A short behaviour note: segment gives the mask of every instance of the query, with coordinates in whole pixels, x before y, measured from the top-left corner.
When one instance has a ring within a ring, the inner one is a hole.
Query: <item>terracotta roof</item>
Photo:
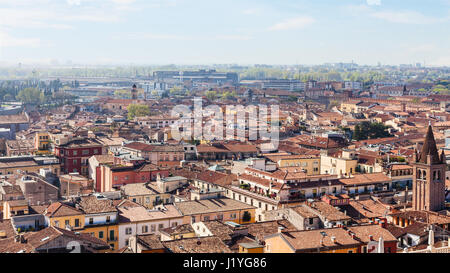
[[[242,244],[248,243],[253,244],[251,243],[255,244],[258,242],[246,236],[242,236],[242,235],[240,236],[236,236],[232,239],[231,243],[228,243],[229,248],[234,252],[239,252],[239,246]]]
[[[259,241],[264,241],[264,238],[267,236],[278,232],[279,228],[281,228],[285,231],[295,231],[297,230],[289,221],[285,220],[278,220],[274,221],[270,221],[253,223],[244,226],[248,228],[248,236],[249,236]]]
[[[228,150],[232,152],[240,152],[245,153],[250,152],[254,153],[258,152],[256,145],[248,144],[224,144],[223,146]]]
[[[9,238],[14,236],[15,234],[15,232],[10,219],[6,220],[4,220],[0,219],[0,239]]]
[[[19,242],[15,242],[14,238],[5,239],[0,241],[0,252],[4,253],[6,252],[11,253],[15,253],[20,252],[29,253],[36,252],[37,249],[46,244],[62,236],[71,238],[72,240],[80,242],[85,248],[83,248],[86,252],[86,247],[93,247],[95,248],[106,249],[110,246],[105,242],[92,236],[89,234],[77,233],[70,231],[54,227],[48,227],[44,229],[37,232],[30,232],[23,234],[25,242],[23,243]],[[61,247],[62,248],[65,253],[65,247]]]
[[[311,211],[308,207],[302,206],[298,206],[296,207],[292,207],[292,211],[293,210],[301,216],[305,218],[315,218],[319,217],[319,216]]]
[[[124,192],[125,195],[130,196],[148,195],[159,194],[160,190],[157,189],[156,184],[155,182],[151,182],[149,183],[136,183],[123,185],[121,188]]]
[[[343,206],[341,207],[348,213],[346,214],[355,219],[366,218],[370,218],[383,217],[385,213],[389,211],[387,206],[377,201],[370,199],[365,200],[350,200],[349,205]]]
[[[225,149],[217,148],[217,147],[204,144],[201,144],[196,147],[198,153],[208,153],[206,152],[215,153],[226,153],[229,151]]]
[[[77,209],[66,204],[64,204],[60,202],[55,202],[48,206],[45,212],[44,211],[44,216],[53,217],[72,216],[77,215],[81,215],[84,213],[83,212]]]
[[[385,228],[395,237],[398,238],[404,235],[405,233],[404,228],[399,227],[388,223]]]
[[[162,244],[172,253],[233,253],[228,246],[224,244],[220,238],[213,236],[210,237],[189,238],[171,241],[166,241]]]
[[[151,250],[160,249],[164,249],[164,246],[161,241],[159,236],[158,236],[154,234],[150,234],[148,235],[139,235],[137,236],[138,240],[138,243],[146,249],[144,250]]]
[[[281,151],[287,151],[293,154],[301,155],[305,155],[320,156],[320,150],[304,148],[297,145],[293,143],[287,142],[281,142],[278,147],[278,150]]]
[[[388,230],[384,228],[379,225],[364,225],[360,226],[348,227],[347,229],[355,234],[357,240],[362,242],[365,243],[369,243],[370,239],[370,236],[373,236],[373,240],[378,241],[379,241],[380,237],[382,237],[385,242],[396,242],[397,240],[395,236]]]
[[[340,211],[335,207],[325,202],[321,201],[316,201],[314,202],[313,202],[309,205],[304,205],[305,207],[310,208],[319,215],[325,218],[330,221],[341,221],[350,220],[351,218],[347,215]]]
[[[218,199],[200,200],[181,202],[174,204],[179,210],[183,215],[190,215],[210,213],[237,210],[255,209],[255,207],[239,201],[231,199],[225,198]]]
[[[3,190],[4,194],[18,194],[23,195],[22,191],[19,185],[12,185],[10,186],[2,186],[1,189]]]
[[[316,136],[306,135],[301,135],[290,139],[288,140],[300,145],[308,146],[325,149],[343,147],[344,145],[330,138]]]
[[[101,164],[112,163],[114,162],[114,157],[115,156],[107,154],[109,155],[96,155],[92,156]]]
[[[17,114],[13,115],[3,115],[1,120],[0,124],[6,124],[23,123],[28,123],[29,121],[29,120],[25,114]]]
[[[350,186],[355,185],[359,185],[370,184],[388,182],[392,180],[392,179],[387,176],[386,174],[382,173],[372,173],[368,174],[354,174],[353,177],[349,178],[343,178],[339,180],[341,182],[345,184]]]
[[[204,171],[199,173],[195,173],[195,179],[217,185],[224,186],[231,185],[234,180],[237,180],[237,175],[233,174],[226,174],[224,173],[207,170]]]
[[[152,145],[147,144],[139,142],[135,142],[128,144],[124,145],[124,147],[129,148],[136,150],[147,152],[149,152],[153,150],[153,149]]]
[[[417,222],[442,225],[450,223],[450,216],[445,215],[434,212],[426,211],[404,211],[406,212],[401,212],[390,214],[393,217],[399,217]]]
[[[219,221],[210,221],[206,222],[203,222],[203,223],[213,235],[219,238],[223,241],[228,241],[232,239],[232,236],[234,232],[230,226]]]
[[[79,203],[81,209],[84,213],[89,214],[105,213],[112,212],[117,212],[117,210],[112,201],[108,199],[100,200],[95,196],[90,196],[88,197],[81,197],[81,201]]]
[[[166,205],[164,210],[148,210],[141,206],[136,207],[132,207],[124,206],[118,207],[119,213],[119,222],[124,223],[129,222],[152,221],[161,219],[174,218],[182,217],[182,214],[178,211],[174,205]]]
[[[404,228],[404,232],[407,233],[417,235],[422,237],[428,235],[429,231],[427,230],[428,226],[428,224],[417,222],[415,222],[411,224]]]
[[[394,164],[390,166],[391,170],[398,170],[413,169],[413,167],[409,165],[403,164]]]
[[[334,228],[330,229],[322,229],[307,231],[285,232],[280,233],[274,236],[281,236],[297,251],[312,251],[314,252],[318,250],[326,247],[331,248],[338,248],[355,246],[360,245],[360,242],[352,238],[347,231],[341,228]],[[332,242],[332,237],[334,237],[336,241]],[[325,231],[326,236],[321,235]]]
[[[160,230],[160,232],[164,233],[168,235],[176,235],[180,234],[193,233],[195,232],[191,224],[185,224],[181,225],[178,225],[174,227],[170,227],[166,228]]]

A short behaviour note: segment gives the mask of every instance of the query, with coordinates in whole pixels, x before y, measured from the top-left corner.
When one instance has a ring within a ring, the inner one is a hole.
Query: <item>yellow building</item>
[[[342,228],[333,228],[331,229],[327,229],[304,231],[298,231],[286,233],[281,232],[265,237],[265,253],[358,253],[361,243],[351,236],[347,231]]]
[[[376,105],[375,103],[359,101],[349,101],[341,103],[341,108],[340,110],[345,113],[364,113],[368,110],[373,106]]]
[[[192,238],[196,237],[196,233],[194,229],[191,224],[185,224],[172,227],[171,227],[160,230],[161,241],[169,241],[182,239],[187,238]]]
[[[349,113],[356,113],[357,111],[357,103],[358,105],[359,101],[348,101],[346,102],[342,102],[341,105],[340,109],[342,112]]]
[[[8,201],[3,202],[3,219],[11,219],[11,217],[21,215],[25,215],[29,214],[29,209],[28,202],[25,200],[12,200]]]
[[[80,231],[83,233],[90,234],[95,237],[109,244],[112,250],[114,250],[118,249],[118,245],[119,227],[117,223],[112,223],[108,225],[105,225],[107,224],[101,225],[101,224],[97,226],[93,225],[86,225],[84,229],[85,230]]]
[[[160,189],[155,181],[150,183],[136,183],[124,185],[122,188],[122,193],[124,194],[125,198],[136,203],[141,205],[149,209],[153,209],[156,205],[167,204],[171,203],[172,198],[172,194],[168,192],[164,192],[161,188]]]
[[[27,156],[22,156],[18,157],[4,157],[0,158],[0,175],[4,175],[13,174],[20,170],[24,172],[35,173],[39,173],[39,169],[50,169],[54,174],[59,175],[60,171],[60,165],[59,160],[55,157],[49,157]]]
[[[133,236],[129,238],[129,246],[132,252],[135,253],[165,253],[166,251],[165,247],[164,246],[160,240],[160,236],[153,234],[149,234],[145,235],[141,235]]]
[[[290,168],[303,169],[306,174],[311,175],[320,175],[320,162],[321,158],[316,156],[298,155],[268,155],[265,157],[276,163],[279,168]]]
[[[256,207],[247,204],[239,201],[227,198],[220,198],[216,199],[212,199],[189,201],[174,203],[175,207],[183,214],[183,224],[194,223],[202,221],[206,222],[213,220],[219,220],[225,222],[230,221],[239,224],[247,224],[255,222]]]
[[[70,228],[71,230],[78,231],[84,229],[85,219],[83,212],[76,208],[59,202],[55,202],[48,207],[43,214],[45,216],[45,220],[47,225],[57,227],[63,229]]]
[[[346,150],[343,150],[341,155],[338,157],[334,157],[325,155],[321,155],[320,164],[320,170],[321,174],[327,174],[343,176],[348,176],[355,173],[358,165],[358,160],[357,160],[354,152]]]
[[[36,154],[40,155],[44,155],[51,154],[50,147],[50,136],[48,132],[37,132],[35,136],[35,147],[37,151]]]
[[[109,244],[112,249],[118,249],[119,226],[118,223],[118,209],[113,205],[112,200],[95,196],[89,196],[87,197],[82,197],[78,204],[80,209],[84,214],[84,230],[80,232],[90,234],[99,239]]]
[[[264,253],[264,246],[255,242],[253,243],[240,243],[239,246],[239,253]]]

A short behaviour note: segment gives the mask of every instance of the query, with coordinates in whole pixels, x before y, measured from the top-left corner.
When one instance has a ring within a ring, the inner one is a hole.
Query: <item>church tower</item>
[[[132,93],[132,98],[133,100],[137,100],[138,98],[138,93],[136,84],[134,84],[132,88],[131,95]]]
[[[432,128],[430,123],[420,154],[417,154],[417,150],[415,151],[413,163],[413,209],[416,210],[439,211],[445,209],[445,182],[446,162],[444,152],[439,156]]]

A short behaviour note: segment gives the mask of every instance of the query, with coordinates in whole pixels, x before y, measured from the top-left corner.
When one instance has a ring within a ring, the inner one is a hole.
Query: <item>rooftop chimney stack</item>
[[[278,227],[278,233],[282,233],[284,229],[283,227]]]
[[[335,244],[336,242],[336,238],[337,237],[333,236],[331,238],[332,243]]]

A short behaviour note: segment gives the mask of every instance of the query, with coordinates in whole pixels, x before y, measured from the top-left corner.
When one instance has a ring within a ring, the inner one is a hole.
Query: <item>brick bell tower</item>
[[[430,123],[420,155],[415,151],[413,162],[413,209],[416,210],[439,211],[445,209],[445,182],[446,162],[444,152],[439,156],[432,128]]]
[[[136,84],[135,83],[132,87],[132,91],[131,92],[132,96],[132,100],[137,100],[138,98],[138,92]]]

